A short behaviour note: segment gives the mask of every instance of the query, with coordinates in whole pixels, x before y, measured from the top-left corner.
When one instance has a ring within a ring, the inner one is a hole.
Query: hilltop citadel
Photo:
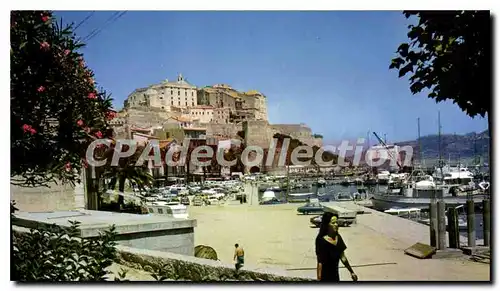
[[[243,92],[237,90],[226,84],[216,84],[212,86],[198,87],[188,82],[180,73],[175,81],[164,80],[163,82],[134,90],[124,102],[123,108],[111,122],[118,137],[125,137],[142,136],[146,138],[154,137],[162,139],[176,138],[180,140],[186,137],[194,139],[202,139],[229,140],[238,137],[238,132],[246,130],[248,144],[257,145],[267,149],[271,140],[276,133],[287,135],[311,146],[322,146],[322,139],[321,135],[314,135],[309,127],[304,124],[268,124],[267,97],[261,92],[254,90]]]

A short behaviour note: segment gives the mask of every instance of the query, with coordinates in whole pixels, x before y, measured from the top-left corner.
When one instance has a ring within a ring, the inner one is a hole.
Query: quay
[[[226,263],[232,263],[235,242],[239,243],[245,250],[245,267],[254,268],[263,268],[268,267],[284,269],[293,276],[316,278],[316,259],[314,242],[318,229],[311,226],[309,219],[314,216],[297,214],[296,209],[301,204],[255,205],[241,204],[231,201],[224,205],[204,207],[189,207],[190,217],[197,220],[195,231],[195,245],[209,245],[217,251],[219,259]],[[348,227],[341,227],[340,232],[347,245],[346,254],[360,280],[405,281],[411,280],[422,281],[490,281],[490,265],[470,261],[468,257],[431,259],[421,260],[404,254],[404,250],[418,242],[429,244],[429,227],[419,223],[372,210],[349,202],[342,202],[342,207],[354,210],[366,209],[362,214],[358,214],[356,223]],[[341,280],[351,280],[347,270],[340,268]],[[461,237],[461,244],[467,243],[466,237]]]

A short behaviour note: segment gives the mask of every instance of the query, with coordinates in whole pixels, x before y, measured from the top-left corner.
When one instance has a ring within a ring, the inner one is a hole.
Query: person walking
[[[353,281],[357,281],[358,278],[351,267],[345,255],[346,246],[341,236],[338,232],[338,215],[329,212],[325,212],[322,217],[322,219],[319,232],[316,238],[317,272],[317,280],[324,282],[340,282],[339,269],[339,261],[341,261],[350,273]]]
[[[236,243],[235,246],[235,251],[234,256],[235,266],[236,270],[239,270],[244,264],[244,252],[243,248],[239,246],[240,245]]]

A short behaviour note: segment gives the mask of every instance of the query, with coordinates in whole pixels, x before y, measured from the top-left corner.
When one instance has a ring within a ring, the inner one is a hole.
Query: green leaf
[[[408,54],[409,45],[406,43],[404,43],[400,45],[397,50],[398,52],[403,58],[407,56]]]
[[[404,76],[409,72],[413,72],[413,65],[412,63],[408,63],[408,64],[399,70],[399,76],[400,78]]]

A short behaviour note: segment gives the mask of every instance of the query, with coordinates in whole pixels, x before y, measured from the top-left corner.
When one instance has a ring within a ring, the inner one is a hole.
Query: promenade
[[[234,244],[238,243],[246,250],[245,262],[247,267],[258,268],[271,267],[289,270],[290,274],[311,277],[316,277],[316,262],[314,242],[318,229],[311,227],[309,220],[312,216],[297,214],[295,210],[300,204],[265,205],[260,206],[241,205],[230,202],[222,206],[189,207],[190,217],[198,220],[195,230],[195,245],[209,245],[216,250],[221,261],[231,263],[234,250]],[[341,227],[340,231],[347,245],[346,254],[352,266],[359,266],[354,268],[360,280],[405,281],[409,280],[456,281],[460,280],[483,281],[490,281],[490,265],[473,262],[465,258],[420,260],[404,254],[405,249],[417,242],[429,244],[429,230],[426,225],[367,209],[371,213],[358,215],[357,223],[349,227]],[[348,270],[341,268],[341,280],[350,280]]]

